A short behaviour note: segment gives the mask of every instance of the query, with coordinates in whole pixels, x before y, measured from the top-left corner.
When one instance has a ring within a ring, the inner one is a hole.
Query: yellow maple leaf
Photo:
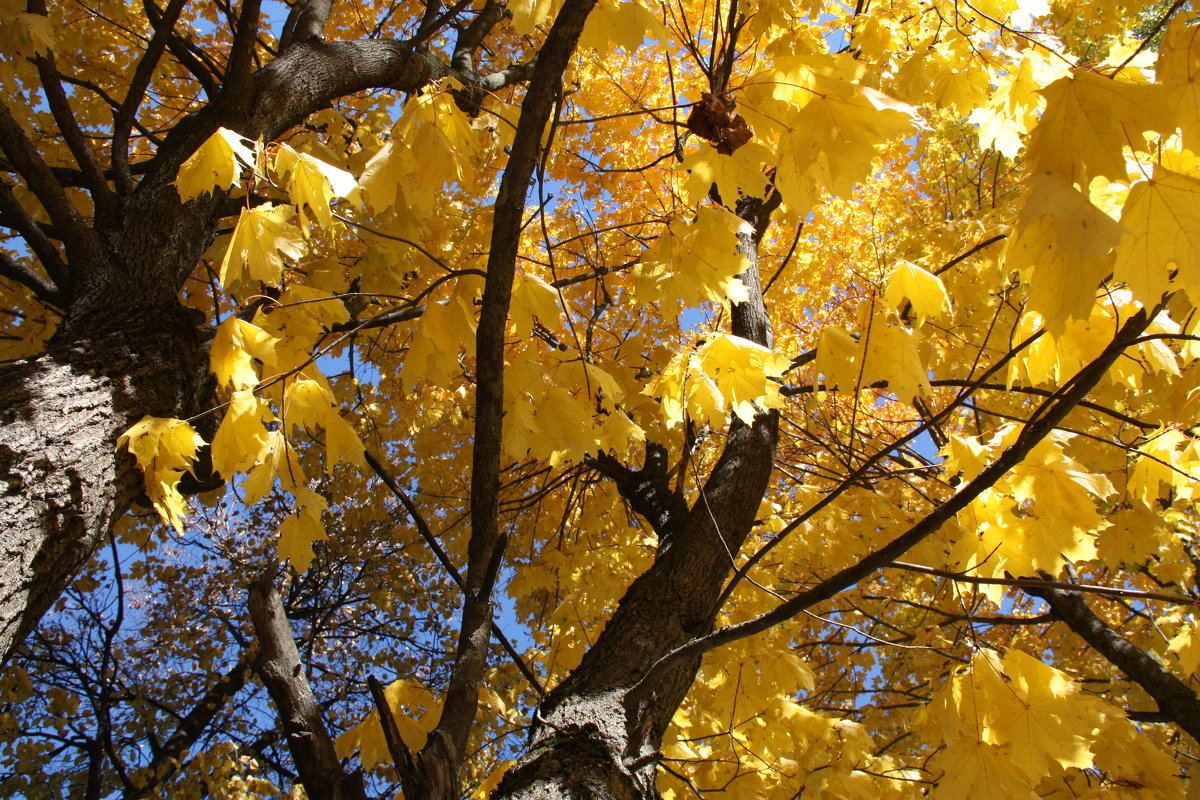
[[[943,771],[932,797],[947,800],[1033,800],[1039,797],[1030,784],[1000,748],[979,740],[962,739],[947,745],[932,763]]]
[[[1200,473],[1200,467],[1190,438],[1177,429],[1167,429],[1156,434],[1136,450],[1140,454],[1129,477],[1127,488],[1129,493],[1149,508],[1162,496],[1162,486],[1166,486],[1177,492],[1191,493]]]
[[[146,493],[162,520],[173,526],[177,532],[182,533],[182,522],[188,511],[187,503],[176,487],[184,471],[189,471],[196,458],[197,450],[204,442],[201,436],[184,420],[157,417],[146,415],[121,435],[117,441],[117,449],[125,447],[135,458],[145,477]]]
[[[1004,692],[994,699],[1004,710],[992,716],[990,723],[999,741],[1008,747],[1013,763],[1035,781],[1070,767],[1085,769],[1092,765],[1091,745],[1106,716],[1118,713],[1116,709],[1080,691],[1068,675],[1017,649],[1009,649],[1002,658],[1002,670],[1007,681]]]
[[[538,276],[522,272],[516,275],[513,282],[510,312],[511,324],[516,335],[524,339],[530,335],[535,319],[547,328],[556,329],[560,327],[560,318],[559,297],[556,289]]]
[[[1106,476],[1088,471],[1079,463],[1065,454],[1063,447],[1069,443],[1071,435],[1056,432],[1033,448],[1026,458],[1006,475],[1005,482],[1019,501],[1030,500],[1052,507],[1059,516],[1066,518],[1095,513],[1095,504],[1091,497],[1108,498],[1116,493],[1114,486]]]
[[[1050,6],[1048,0],[984,0],[986,1],[972,6],[972,10],[978,10],[991,18],[1010,22],[1011,26],[1019,28],[1027,26],[1031,20],[1050,12]],[[1013,19],[1014,14],[1018,19]]]
[[[946,473],[952,476],[960,473],[964,480],[971,481],[991,460],[993,448],[980,441],[978,437],[965,436],[953,433],[948,435],[947,443],[942,449]]]
[[[778,380],[791,365],[788,360],[771,352],[768,348],[743,338],[727,334],[717,334],[709,337],[696,353],[700,368],[706,374],[714,379],[723,399],[743,422],[750,424],[758,413],[765,408],[777,408],[781,403]]]
[[[1066,71],[1061,61],[1048,55],[1038,48],[1030,48],[1023,53],[1016,68],[996,79],[996,88],[988,105],[976,108],[970,115],[969,121],[980,126],[979,141],[982,146],[994,148],[1009,158],[1015,158],[1023,146],[1022,136],[1028,133],[1038,121],[1038,113],[1046,102],[1038,90],[1064,76]]]
[[[279,145],[274,158],[274,170],[284,177],[288,194],[298,213],[302,225],[307,224],[306,209],[312,213],[323,227],[328,228],[332,223],[331,198],[348,198],[358,186],[354,177],[348,172],[325,162],[307,153],[300,153],[286,145]]]
[[[301,427],[314,434],[319,428],[326,432],[326,472],[332,472],[334,465],[343,459],[361,467],[363,463],[363,447],[352,427],[341,417],[332,393],[327,386],[315,380],[307,378],[299,378],[289,382],[285,392],[283,417],[289,428]]]
[[[810,208],[821,188],[836,196],[848,197],[855,184],[868,176],[880,143],[913,131],[921,122],[914,108],[863,84],[870,78],[861,64],[844,54],[782,58],[777,69],[748,78],[739,105],[751,129],[770,142],[776,153],[776,183],[789,206],[802,214]]]
[[[1007,266],[1020,270],[1030,285],[1029,307],[1040,315],[1052,331],[1061,331],[1070,319],[1087,319],[1094,304],[1097,286],[1111,269],[1105,255],[1120,241],[1122,227],[1098,208],[1063,175],[1051,172],[1041,172],[1028,179],[1028,199],[1019,218],[1015,234],[1008,242],[1005,253]]]
[[[1131,187],[1120,221],[1127,232],[1121,240],[1113,269],[1115,279],[1127,282],[1135,297],[1148,307],[1155,306],[1170,284],[1170,272],[1177,271],[1175,280],[1179,285],[1192,286],[1200,284],[1200,179],[1156,167],[1152,180],[1138,182]]]
[[[599,0],[588,18],[578,43],[579,48],[591,47],[602,57],[607,54],[610,44],[632,52],[640,47],[647,35],[661,42],[669,41],[670,37],[664,25],[655,14],[634,0]]]
[[[266,360],[280,341],[251,323],[236,317],[229,317],[218,326],[210,350],[210,368],[220,386],[231,386],[236,390],[254,387],[260,380],[258,372],[254,366],[255,359]]]
[[[1200,150],[1200,67],[1200,41],[1194,21],[1185,14],[1178,14],[1170,22],[1160,44],[1155,72],[1157,78],[1165,87],[1170,96],[1169,105],[1174,112],[1184,146],[1193,151]]]
[[[690,204],[699,203],[709,195],[710,187],[715,184],[722,203],[732,209],[735,205],[740,193],[753,197],[764,197],[767,190],[767,180],[761,164],[773,162],[774,156],[767,147],[757,142],[749,142],[728,155],[720,153],[708,143],[701,142],[699,148],[684,159],[680,167],[690,173],[684,187],[685,197]]]
[[[511,24],[515,33],[522,36],[531,34],[536,27],[543,24],[550,16],[558,11],[562,4],[562,0],[516,0],[507,6],[513,15]]]
[[[689,347],[681,349],[662,372],[646,386],[642,394],[660,398],[663,417],[669,429],[689,418],[700,424],[718,425],[725,423],[727,408],[748,424],[765,408],[778,407],[781,401],[777,380],[789,366],[788,360],[753,342],[732,335],[716,334],[695,350]]]
[[[268,442],[268,431],[264,423],[275,420],[268,404],[256,396],[248,388],[233,392],[221,423],[211,445],[213,467],[218,473],[227,478],[256,464]]]
[[[897,75],[897,86],[906,100],[916,103],[926,103],[941,108],[950,107],[965,115],[987,101],[989,76],[987,68],[969,56],[967,41],[951,39],[931,46],[926,50],[917,50],[900,69]]]
[[[1002,655],[983,648],[974,653],[969,667],[954,674],[936,693],[921,717],[932,723],[948,747],[935,763],[945,770],[937,795],[971,797],[988,796],[1000,786],[1005,786],[1000,796],[1036,797],[1032,790],[1040,781],[1071,767],[1085,769],[1092,766],[1091,748],[1105,719],[1120,712],[1078,689],[1069,676],[1014,648]],[[984,785],[989,781],[997,781],[997,786]]]
[[[253,467],[242,483],[246,505],[252,505],[271,490],[275,479],[279,478],[283,489],[288,492],[307,484],[297,453],[287,440],[285,433],[281,429],[268,432],[266,444],[260,452],[258,463]]]
[[[634,271],[638,298],[680,302],[686,307],[695,307],[706,301],[739,303],[748,298],[748,290],[738,277],[747,268],[748,262],[739,249],[738,235],[748,231],[748,225],[725,208],[702,207],[691,222],[678,219],[672,221]]]
[[[1171,640],[1168,647],[1168,652],[1174,654],[1178,661],[1179,668],[1186,676],[1197,672],[1200,667],[1200,626],[1195,619],[1190,619]]]
[[[1164,800],[1183,800],[1188,794],[1188,782],[1179,776],[1179,769],[1173,758],[1162,750],[1140,727],[1127,719],[1114,715],[1105,724],[1092,747],[1095,767],[1104,772],[1114,785],[1120,787],[1135,787],[1139,796]]]
[[[902,260],[897,263],[890,272],[886,282],[885,299],[894,309],[901,310],[906,304],[910,304],[918,326],[928,317],[937,317],[944,313],[949,313],[951,309],[949,296],[940,278],[914,263]]]
[[[1135,565],[1168,550],[1172,534],[1161,516],[1138,501],[1132,501],[1129,508],[1120,508],[1112,518],[1113,524],[1099,534],[1097,545],[1098,556],[1107,562],[1116,565],[1128,564]]]
[[[265,328],[269,325],[272,332],[287,344],[306,351],[316,344],[317,340],[327,333],[333,325],[345,322],[350,318],[343,300],[329,292],[296,283],[288,286],[278,298],[278,306],[274,307],[262,322]]]
[[[251,209],[244,209],[240,215],[220,269],[219,280],[224,288],[235,289],[245,282],[260,283],[275,286],[281,283],[284,258],[299,259],[305,252],[304,238],[301,232],[290,220],[296,214],[293,206],[267,203]]]
[[[838,390],[844,392],[854,392],[860,380],[861,349],[859,342],[848,332],[838,326],[828,326],[821,331],[818,341],[815,375],[819,378],[823,376],[823,383],[826,390]]]
[[[469,308],[465,298],[457,297],[451,300],[430,303],[416,328],[411,335],[408,353],[401,370],[401,376],[411,385],[420,380],[428,380],[438,386],[447,387],[462,371],[459,360],[460,350],[471,354],[474,350],[476,321],[473,308]]]
[[[414,170],[411,161],[410,153],[402,145],[395,142],[388,142],[369,159],[362,171],[359,182],[360,186],[374,208],[381,213],[392,207],[402,207],[403,189]]]
[[[4,62],[16,58],[32,58],[40,54],[48,55],[54,50],[56,42],[51,21],[45,14],[28,13],[24,11],[16,11],[14,7],[0,17],[0,52],[6,56]],[[1,64],[0,72],[11,75],[11,67],[7,64]]]
[[[1041,571],[1058,576],[1066,563],[1077,563],[1094,558],[1097,553],[1094,530],[1108,525],[1098,513],[1093,511],[1091,517],[1064,518],[1044,502],[1032,510],[1009,514],[995,532],[998,539],[994,557],[1003,567],[1003,571],[1016,575],[1032,575]]]
[[[478,185],[479,175],[475,165],[483,148],[480,132],[473,126],[470,118],[457,107],[451,93],[438,86],[432,86],[408,101],[405,107],[405,113],[393,129],[393,142],[399,141],[412,155],[407,164],[418,185],[428,189],[404,196],[423,215],[434,211],[439,201],[436,189],[447,183],[457,183],[469,191]],[[397,149],[393,147],[392,157],[397,156]]]
[[[321,520],[322,507],[308,505],[301,508],[299,512],[286,516],[279,524],[277,550],[280,560],[288,560],[297,573],[304,573],[309,567],[314,557],[313,543],[327,538],[326,530]]]
[[[405,744],[411,752],[418,752],[424,745],[428,732],[432,730],[441,713],[441,700],[421,684],[415,681],[400,679],[384,688],[385,699]],[[349,758],[357,751],[360,763],[368,770],[382,763],[392,764],[392,760],[379,722],[378,711],[374,709],[359,723],[346,731],[335,740],[335,749],[339,758]]]
[[[915,398],[931,396],[928,372],[919,353],[921,338],[919,331],[903,326],[895,313],[876,313],[868,334],[864,335],[860,343],[865,351],[864,383],[886,381],[889,390],[902,402],[912,404]]]
[[[1125,180],[1127,171],[1123,149],[1133,135],[1149,130],[1165,133],[1173,132],[1175,127],[1169,113],[1168,98],[1161,86],[1133,83],[1101,76],[1084,69],[1075,69],[1071,76],[1059,79],[1041,91],[1047,102],[1041,121],[1033,129],[1026,156],[1036,172],[1055,172],[1082,186],[1095,177],[1104,176],[1117,181]]]
[[[240,176],[245,168],[254,166],[256,162],[254,149],[245,144],[246,140],[234,131],[221,127],[200,146],[180,167],[174,182],[182,199],[186,201],[210,192],[215,188],[224,189],[240,185]]]

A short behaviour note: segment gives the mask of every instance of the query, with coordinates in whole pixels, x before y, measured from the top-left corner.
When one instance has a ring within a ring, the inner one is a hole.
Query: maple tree
[[[0,295],[5,309],[0,376],[1,568],[0,791],[9,796],[359,798],[705,796],[1186,798],[1200,735],[1195,426],[1200,288],[1200,17],[1184,3],[1029,0],[750,3],[746,0],[524,0],[345,2],[0,0]]]

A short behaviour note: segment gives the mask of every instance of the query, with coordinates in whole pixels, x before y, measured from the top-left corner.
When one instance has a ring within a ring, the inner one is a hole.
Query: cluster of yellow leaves
[[[344,305],[325,290],[286,280],[287,260],[296,263],[308,253],[309,230],[316,223],[327,229],[334,223],[330,201],[354,196],[358,185],[350,173],[285,144],[274,149],[272,172],[291,204],[265,203],[242,211],[220,266],[219,280],[229,292],[256,292],[261,287],[286,285],[275,306],[259,312],[252,322],[232,315],[217,327],[209,362],[219,387],[228,392],[227,410],[211,444],[214,469],[228,479],[241,472],[246,502],[251,505],[271,490],[276,480],[297,501],[292,513],[280,523],[279,552],[302,572],[313,559],[312,542],[326,537],[321,517],[329,504],[309,487],[289,434],[295,430],[324,435],[327,471],[342,460],[361,466],[363,448],[352,426],[341,417],[332,387],[312,362],[311,353],[331,326],[349,319]],[[179,472],[192,462],[203,440],[183,421],[145,419],[121,437],[146,473],[148,494],[162,516],[180,530],[188,507],[175,488]],[[261,178],[261,147],[249,148],[237,134],[222,128],[212,135],[181,168],[175,181],[184,200],[240,185],[243,172],[248,169]]]
[[[469,192],[481,187],[479,168],[481,157],[500,142],[496,137],[501,134],[512,135],[507,123],[490,130],[472,121],[456,107],[447,87],[433,86],[409,101],[403,116],[392,129],[390,136],[365,165],[359,183],[369,202],[379,213],[392,207],[398,216],[409,213],[419,222],[439,209],[438,188],[453,182]]]
[[[646,434],[621,406],[629,391],[601,366],[581,360],[577,352],[559,350],[544,355],[535,347],[512,354],[506,370],[503,449],[511,457],[519,460],[529,456],[548,461],[554,468],[565,462],[579,463],[587,453],[605,452],[623,454],[634,444],[644,441]]]
[[[913,262],[901,260],[891,270],[886,281],[882,304],[873,298],[858,307],[858,331],[852,334],[839,326],[829,326],[822,330],[818,342],[815,377],[823,380],[823,389],[851,393],[873,386],[885,387],[904,403],[930,396],[930,385],[922,349],[921,325],[929,318],[949,319],[951,311],[950,298],[941,279]]]
[[[760,141],[764,142],[772,155],[767,166],[775,168],[775,183],[792,212],[802,216],[808,212],[822,191],[835,196],[848,196],[855,184],[867,176],[876,157],[878,144],[912,132],[921,124],[915,108],[868,86],[873,79],[867,67],[847,54],[799,56],[777,59],[775,68],[746,78],[739,99],[739,109]]]
[[[197,456],[197,450],[203,443],[203,438],[184,420],[145,416],[118,438],[118,449],[124,447],[134,456],[145,477],[147,496],[162,519],[182,534],[182,522],[188,511],[187,504],[177,487],[183,473],[189,471]]]
[[[306,250],[301,230],[290,221],[297,213],[293,205],[266,203],[246,210],[240,215],[220,269],[219,278],[222,285],[232,290],[246,288],[252,291],[260,284],[275,286],[281,284],[285,263],[283,258],[298,259],[305,254]]]
[[[727,299],[735,303],[743,302],[748,296],[747,289],[738,277],[749,264],[739,250],[739,236],[749,233],[749,225],[724,208],[701,207],[692,221],[677,219],[670,222],[653,249],[644,256],[635,271],[636,294],[639,300],[681,304],[685,307],[696,307],[705,302],[722,303]]]
[[[749,425],[756,415],[769,408],[779,408],[782,403],[778,380],[790,365],[788,360],[751,341],[727,334],[712,334],[698,346],[682,348],[642,392],[648,396],[660,398],[662,416],[668,428],[678,427],[689,420],[700,426],[724,427],[731,413]]]
[[[1059,431],[1035,446],[1028,457],[958,515],[959,532],[947,560],[962,571],[986,577],[1035,575],[1039,571],[1057,575],[1065,563],[1089,560],[1096,555],[1095,533],[1108,525],[1096,502],[1112,498],[1117,491],[1107,476],[1092,472],[1064,452],[1073,437]],[[984,443],[971,437],[951,436],[946,449],[946,469],[969,481],[1018,436],[1018,426],[1004,426]],[[992,587],[993,600],[998,600],[1001,592]]]
[[[918,716],[918,721],[945,747],[936,754],[931,767],[943,773],[933,797],[965,797],[1000,800],[1038,797],[1058,779],[1073,783],[1082,778],[1078,771],[1096,768],[1105,770],[1110,784],[1139,786],[1155,790],[1161,798],[1183,798],[1183,784],[1175,778],[1167,756],[1140,737],[1118,709],[1083,691],[1065,674],[1018,650],[1010,649],[1002,655],[985,649],[976,651],[969,666],[956,672]]]
[[[385,698],[405,744],[414,754],[424,746],[427,734],[435,727],[441,712],[441,700],[426,687],[415,681],[400,679],[384,688]],[[359,723],[336,738],[335,747],[339,758],[348,758],[357,752],[360,763],[369,770],[380,764],[391,764],[392,760],[379,719],[379,710],[374,710]]]
[[[280,796],[281,790],[265,778],[255,777],[254,773],[263,771],[257,759],[247,754],[233,741],[221,741],[194,755],[194,771],[190,771],[192,786],[186,786],[185,790],[210,796],[216,800],[253,800]]]
[[[997,86],[986,106],[977,106],[970,114],[969,120],[979,126],[979,140],[981,145],[993,148],[1009,158],[1017,156],[1023,146],[1022,136],[1028,133],[1037,122],[1045,100],[1038,90],[1063,76],[1066,70],[1061,60],[1038,48],[1030,48],[1022,52],[1008,54],[1017,64],[1008,73],[996,79]]]
[[[471,357],[474,353],[476,324],[474,310],[476,287],[472,282],[459,280],[456,285],[454,295],[449,299],[428,304],[413,334],[401,374],[412,385],[423,380],[440,387],[448,387],[461,372],[460,359],[463,354]]]
[[[7,82],[13,81],[13,63],[27,58],[50,54],[56,44],[54,32],[49,19],[44,15],[27,12],[25,3],[14,0],[3,0],[0,4],[0,56],[0,76]]]
[[[903,781],[916,779],[916,773],[899,768],[891,757],[876,755],[876,743],[862,724],[813,711],[797,700],[798,693],[815,689],[815,672],[800,656],[789,650],[785,636],[768,634],[733,646],[721,662],[705,664],[675,719],[663,748],[668,757],[690,762],[690,777],[697,786],[722,786],[722,795],[737,798],[759,798],[780,792],[794,795],[799,787],[818,797],[866,798],[902,796]],[[691,792],[686,786],[665,776],[663,797],[682,798]],[[901,780],[891,786],[875,784],[870,774],[893,774]]]

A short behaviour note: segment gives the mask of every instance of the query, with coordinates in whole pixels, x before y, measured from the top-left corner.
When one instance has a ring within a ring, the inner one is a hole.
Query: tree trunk
[[[652,451],[639,474],[610,463],[620,491],[653,523],[660,541],[654,564],[633,582],[595,643],[587,651],[580,665],[541,703],[535,713],[527,747],[492,795],[493,800],[565,800],[569,798],[600,798],[606,800],[658,800],[656,782],[662,737],[700,668],[700,657],[683,660],[651,686],[642,680],[665,655],[712,630],[718,599],[736,556],[751,531],[771,477],[778,432],[778,414],[773,412],[760,413],[751,425],[732,419],[722,454],[705,481],[699,498],[689,510],[679,493],[673,497]],[[751,291],[749,300],[731,307],[731,332],[770,348],[773,338],[762,295],[758,267],[758,243],[766,230],[775,205],[744,197],[737,210],[740,217],[751,224],[752,232],[742,236],[740,250],[750,263],[741,277]]]
[[[0,537],[0,651],[6,660],[60,595],[131,502],[142,493],[142,476],[130,455],[116,452],[116,438],[144,415],[171,417],[192,413],[202,392],[207,365],[206,347],[181,307],[129,308],[125,298],[110,298],[108,319],[91,319],[87,333],[69,343],[52,345],[47,354],[0,368],[0,514],[4,524]]]

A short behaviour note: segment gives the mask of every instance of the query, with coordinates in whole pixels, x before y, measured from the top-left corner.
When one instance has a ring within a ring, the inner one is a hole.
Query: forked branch
[[[269,570],[250,586],[248,605],[260,651],[257,671],[274,703],[291,752],[307,794],[313,800],[366,800],[360,775],[346,773],[342,768],[300,660],[295,640],[280,596],[274,585],[274,570]]]

